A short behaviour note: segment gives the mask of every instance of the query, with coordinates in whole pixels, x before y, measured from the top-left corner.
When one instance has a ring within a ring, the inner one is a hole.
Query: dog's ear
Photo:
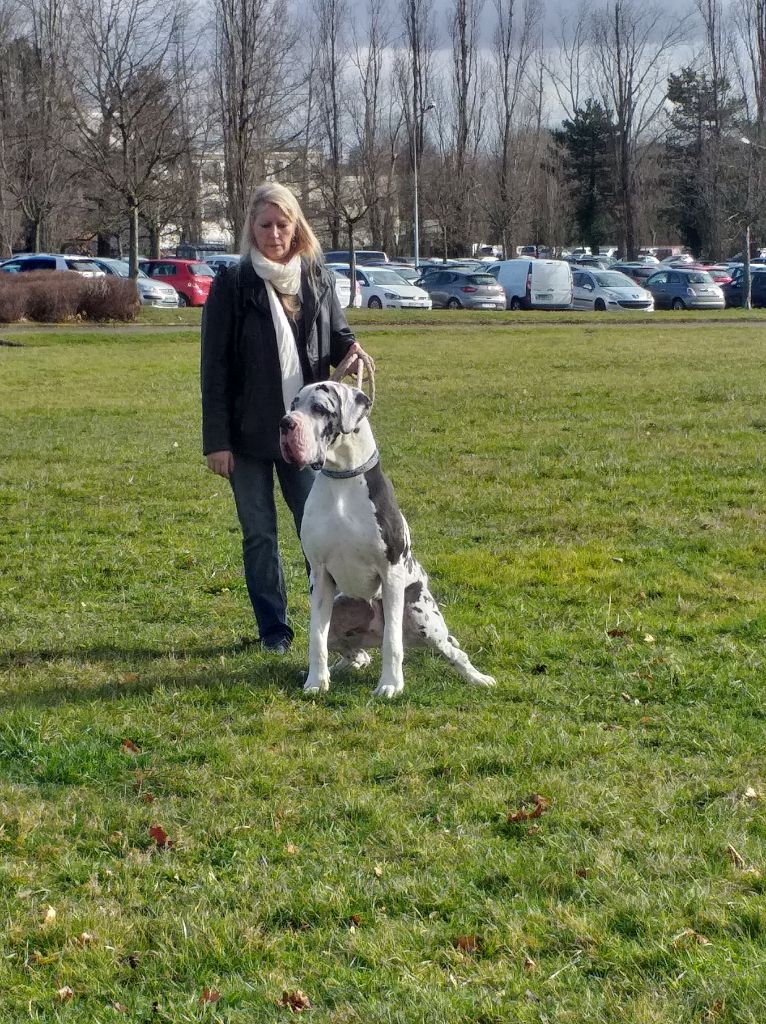
[[[355,430],[363,418],[368,415],[372,404],[371,400],[364,392],[357,388],[349,386],[344,386],[339,390],[340,408],[340,429],[342,433],[347,434]]]

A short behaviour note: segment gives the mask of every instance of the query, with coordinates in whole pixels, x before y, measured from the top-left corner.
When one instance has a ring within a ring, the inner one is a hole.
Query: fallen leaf
[[[576,869],[575,873],[577,877],[584,879],[589,877],[591,872],[589,868],[580,868]]]
[[[152,825],[149,830],[150,837],[154,840],[157,846],[162,849],[169,849],[173,847],[173,842],[169,837],[165,830],[160,825]]]
[[[529,956],[525,956],[523,965],[525,971],[530,972],[536,970],[537,965],[535,960]]]
[[[151,804],[155,801],[155,796],[149,791],[145,791],[141,796],[142,801],[146,804]]]
[[[732,844],[727,845],[727,854],[735,867],[741,870],[745,868],[746,864],[745,860]]]
[[[711,945],[711,941],[701,934],[690,928],[686,928],[676,935],[672,940],[672,945],[675,947],[685,944],[695,944],[704,946]]]
[[[77,941],[81,946],[85,946],[91,944],[94,940],[94,936],[90,933],[83,931],[78,937]]]
[[[133,755],[141,754],[141,749],[135,742],[128,738],[127,738],[122,741],[121,748],[123,752]]]
[[[202,993],[199,998],[199,1004],[204,1005],[210,1003],[216,1003],[221,999],[220,992],[214,989],[203,988]]]
[[[301,1012],[311,1007],[311,1003],[308,996],[302,991],[298,989],[293,991],[283,991],[280,1004],[288,1009],[292,1012]]]
[[[114,999],[111,1003],[112,1008],[117,1012],[122,1013],[128,1013],[129,1009],[127,1005],[115,1000]]]
[[[611,556],[611,560],[616,563],[620,564],[624,562],[624,558],[617,556]]]
[[[710,1007],[706,1010],[701,1019],[704,1024],[710,1024],[716,1020],[717,1020],[724,1008],[724,1001],[719,999],[712,1003]]]
[[[382,877],[383,873],[383,868],[379,865],[375,865],[374,869],[374,873],[377,878],[378,878]]]
[[[750,786],[746,788],[743,794],[743,798],[747,800],[757,801],[761,799],[761,794],[754,787]]]
[[[72,1000],[74,993],[71,987],[67,986],[64,986],[56,991],[57,1002],[64,1003]]]
[[[645,643],[651,644],[656,642],[654,636],[650,634],[647,633],[643,638]]]
[[[138,682],[140,676],[136,673],[124,673],[122,677],[122,681],[129,684]]]
[[[361,916],[358,914],[352,914],[349,919],[349,928],[355,928],[361,926]]]
[[[52,925],[56,920],[57,914],[56,909],[49,905],[45,914],[43,922],[44,926],[48,927]]]
[[[551,800],[539,794],[532,794],[523,800],[520,807],[517,810],[510,812],[506,821],[510,824],[524,822],[541,817],[549,808],[551,804]]]
[[[462,935],[453,940],[453,946],[462,952],[467,953],[474,953],[479,951],[482,941],[479,935]]]
[[[294,855],[299,852],[299,848],[292,843],[287,843],[285,848],[287,855]]]

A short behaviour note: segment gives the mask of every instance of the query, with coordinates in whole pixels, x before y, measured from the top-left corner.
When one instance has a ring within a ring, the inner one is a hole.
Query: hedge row
[[[111,275],[97,278],[86,278],[74,272],[52,271],[35,271],[18,274],[0,273],[0,323],[12,323],[23,319],[40,322],[56,323],[76,319],[99,321],[111,320],[130,321],[135,319],[140,308],[137,290],[134,281]]]

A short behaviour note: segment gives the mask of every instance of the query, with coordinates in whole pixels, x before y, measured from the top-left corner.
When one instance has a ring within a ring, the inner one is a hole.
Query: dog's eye
[[[318,403],[314,403],[312,406],[312,412],[316,414],[326,414],[326,409],[322,405]]]

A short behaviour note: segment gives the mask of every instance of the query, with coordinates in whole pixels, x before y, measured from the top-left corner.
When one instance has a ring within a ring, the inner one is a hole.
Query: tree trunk
[[[135,280],[138,275],[138,247],[139,225],[138,216],[139,210],[138,199],[134,196],[130,196],[129,202],[129,276]]]

